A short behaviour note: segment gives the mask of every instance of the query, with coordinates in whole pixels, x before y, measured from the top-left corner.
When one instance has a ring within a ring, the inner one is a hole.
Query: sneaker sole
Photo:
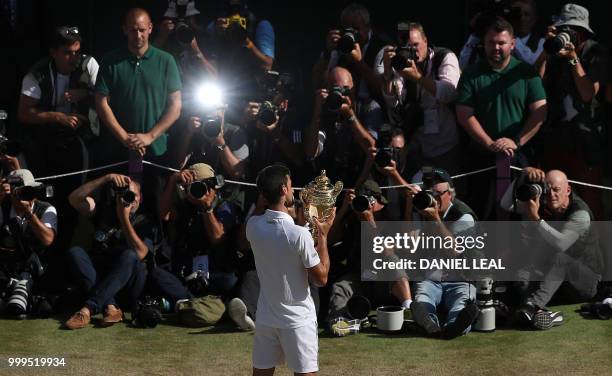
[[[557,321],[548,314],[544,313],[536,313],[533,318],[533,325],[536,329],[543,330],[547,330],[552,328],[552,327],[561,325],[563,321]]]
[[[247,314],[247,308],[243,301],[237,298],[233,298],[228,304],[228,313],[231,319],[238,325],[239,329],[244,330],[255,330],[255,324],[251,318]]]

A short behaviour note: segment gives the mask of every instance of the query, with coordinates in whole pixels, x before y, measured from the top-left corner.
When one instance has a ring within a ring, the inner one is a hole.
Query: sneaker
[[[91,322],[91,318],[89,308],[83,307],[71,317],[64,323],[64,327],[71,330],[84,328],[86,326]]]
[[[542,310],[533,315],[532,323],[535,328],[541,330],[547,330],[555,326],[560,326],[563,322],[563,316],[562,312],[555,312]]]
[[[469,327],[475,322],[479,315],[480,311],[477,305],[472,302],[468,302],[464,308],[460,311],[455,321],[445,327],[444,332],[444,337],[448,339],[452,339],[462,335],[468,327]]]
[[[539,308],[531,301],[527,301],[527,302],[518,308],[515,313],[515,318],[517,322],[525,324],[532,323],[534,315],[538,312]]]
[[[247,311],[247,307],[241,299],[237,298],[233,298],[228,304],[228,313],[230,317],[236,324],[240,330],[247,331],[251,331],[255,329],[255,323],[252,318],[248,316]]]
[[[101,321],[100,325],[104,327],[108,327],[113,325],[123,320],[123,314],[122,310],[118,308],[113,305],[108,305],[105,310],[102,321]]]
[[[426,308],[426,304],[422,302],[415,302],[413,301],[411,305],[411,309],[412,316],[415,322],[429,335],[435,335],[440,333],[441,329],[438,323],[431,318]]]

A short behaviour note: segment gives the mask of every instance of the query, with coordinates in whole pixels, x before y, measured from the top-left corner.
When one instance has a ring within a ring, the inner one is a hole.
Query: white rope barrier
[[[85,170],[50,176],[35,179],[38,181],[42,181],[55,179],[82,174],[107,169],[129,163],[127,161],[116,163]],[[457,179],[485,172],[496,169],[496,166],[493,166],[485,168],[461,174],[452,176],[453,179]],[[612,191],[612,187],[592,184],[568,179],[569,183],[605,190]],[[148,165],[172,172],[180,172],[180,170],[143,160],[142,163]],[[225,182],[232,184],[251,187],[256,187],[257,184],[226,179]],[[394,185],[390,186],[385,186],[379,188],[382,190],[404,188],[406,187],[403,185]],[[514,166],[510,166],[511,169],[517,171],[522,171],[522,168]],[[303,190],[303,187],[294,187],[293,189],[297,191]],[[417,185],[422,184],[422,182],[418,182]]]

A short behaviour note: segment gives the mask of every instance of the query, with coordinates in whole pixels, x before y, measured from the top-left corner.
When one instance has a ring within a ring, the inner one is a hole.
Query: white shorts
[[[317,323],[315,321],[310,324],[296,328],[290,329],[282,329],[265,326],[258,323],[255,330],[253,352],[253,367],[259,369],[266,369],[273,368],[281,364],[286,360],[288,366],[294,373],[306,373],[318,371],[318,340]]]

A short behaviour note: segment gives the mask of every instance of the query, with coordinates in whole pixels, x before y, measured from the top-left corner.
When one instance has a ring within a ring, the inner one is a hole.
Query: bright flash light
[[[217,85],[212,83],[206,83],[199,88],[197,92],[197,99],[205,108],[214,109],[222,107],[224,105],[223,101],[223,97],[221,88]]]

